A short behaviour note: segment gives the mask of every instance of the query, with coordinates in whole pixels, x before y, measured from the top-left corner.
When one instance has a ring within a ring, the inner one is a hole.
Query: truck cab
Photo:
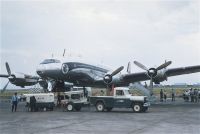
[[[147,96],[133,96],[130,92],[129,88],[123,87],[117,87],[112,91],[114,91],[112,96],[96,96],[90,97],[90,102],[91,104],[96,106],[96,110],[99,111],[104,111],[106,109],[107,111],[111,111],[113,107],[114,108],[132,108],[134,112],[143,112],[147,111],[147,110],[150,105],[150,103],[148,101]]]

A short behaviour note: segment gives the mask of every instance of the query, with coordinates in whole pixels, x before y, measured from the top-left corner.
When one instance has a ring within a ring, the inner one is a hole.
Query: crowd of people
[[[187,102],[199,102],[200,100],[200,90],[191,88],[186,90],[185,90],[183,94],[183,99]],[[161,89],[160,92],[160,102],[164,102],[162,101],[166,102],[167,98],[167,97],[171,97],[171,101],[175,101],[175,95],[176,97],[175,92],[175,90],[173,89],[171,89],[171,95],[167,95],[166,90]]]
[[[164,102],[162,101],[166,102],[167,100],[167,94],[166,90],[161,89],[160,92],[160,102]],[[170,101],[175,101],[175,93],[174,89],[172,89],[171,94],[171,95],[172,100]]]
[[[199,102],[200,98],[200,90],[194,89],[193,88],[186,90],[183,94],[183,98],[186,102],[190,102],[188,101],[193,102]]]

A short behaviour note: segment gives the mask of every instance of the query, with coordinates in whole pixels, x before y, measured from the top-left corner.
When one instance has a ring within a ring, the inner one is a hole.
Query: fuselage
[[[90,86],[94,84],[93,81],[96,80],[100,79],[105,76],[105,74],[109,72],[110,71],[108,68],[100,66],[101,65],[91,65],[91,64],[80,61],[69,61],[71,60],[66,61],[68,62],[55,59],[46,59],[42,62],[41,62],[36,71],[39,76],[46,79],[51,79],[59,81],[65,81],[73,83],[74,85],[83,86],[81,85]]]

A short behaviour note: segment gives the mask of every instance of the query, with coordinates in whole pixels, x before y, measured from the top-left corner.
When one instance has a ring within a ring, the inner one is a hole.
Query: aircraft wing
[[[168,77],[175,76],[179,75],[188,74],[200,72],[200,65],[196,65],[198,66],[193,66],[183,67],[175,68],[167,69],[163,71],[160,73],[158,72],[159,77],[155,77],[156,81],[160,81],[160,82],[167,79],[165,78]],[[129,83],[141,81],[150,80],[150,78],[147,74],[147,72],[140,72],[138,73],[134,73],[122,75],[120,79],[121,83]]]
[[[126,82],[130,83],[135,82],[148,80],[150,79],[147,74],[146,72],[141,72],[137,73],[134,73],[122,75],[122,79],[125,83]]]
[[[200,72],[200,67],[198,64],[197,66],[193,66],[183,67],[177,68],[169,69],[166,71],[166,75],[170,77],[171,76],[173,76],[180,75],[193,73]]]

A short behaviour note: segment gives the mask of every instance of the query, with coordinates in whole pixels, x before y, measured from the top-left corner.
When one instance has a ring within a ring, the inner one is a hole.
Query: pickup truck
[[[123,87],[115,87],[113,91],[113,95],[111,96],[92,96],[89,98],[90,104],[95,106],[97,111],[100,112],[101,112],[105,110],[110,111],[113,109],[111,108],[132,108],[134,112],[145,112],[147,111],[150,104],[148,101],[148,100],[147,96],[132,96],[132,94],[130,92],[129,88]]]

